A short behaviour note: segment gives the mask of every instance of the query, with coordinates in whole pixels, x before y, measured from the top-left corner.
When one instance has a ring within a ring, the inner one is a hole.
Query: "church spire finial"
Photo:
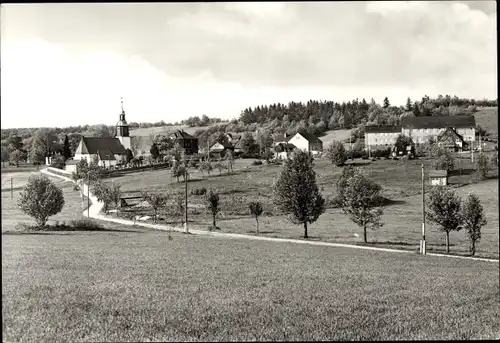
[[[123,102],[123,97],[121,97],[121,105],[122,113],[124,113]]]

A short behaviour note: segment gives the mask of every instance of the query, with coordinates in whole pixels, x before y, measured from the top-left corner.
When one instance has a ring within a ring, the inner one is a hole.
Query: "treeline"
[[[357,99],[346,102],[323,101],[311,100],[306,103],[298,102],[291,102],[286,105],[280,103],[269,105],[258,106],[244,109],[240,114],[239,121],[246,125],[254,123],[264,126],[273,131],[277,130],[284,131],[295,131],[302,129],[317,135],[327,130],[340,129],[350,129],[372,124],[385,125],[398,125],[402,116],[427,116],[450,115],[465,115],[472,114],[477,111],[477,107],[484,107],[497,106],[497,100],[478,100],[439,95],[435,100],[425,95],[420,101],[412,101],[409,97],[405,106],[392,106],[387,96],[381,104],[377,104],[373,99],[368,103],[364,98],[360,101]]]

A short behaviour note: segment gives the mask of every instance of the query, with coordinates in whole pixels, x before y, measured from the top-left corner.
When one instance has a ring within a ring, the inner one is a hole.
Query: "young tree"
[[[213,169],[212,164],[208,161],[202,161],[200,164],[199,168],[198,168],[204,177],[204,171],[208,171],[207,172],[210,177],[210,173]]]
[[[171,176],[177,178],[177,182],[179,182],[179,179],[181,175],[180,172],[181,165],[178,161],[174,161],[172,166],[171,169]]]
[[[414,104],[413,111],[413,115],[416,117],[421,116],[421,113],[418,105],[416,101]]]
[[[143,192],[142,195],[144,200],[148,202],[153,209],[154,211],[154,221],[156,224],[157,220],[157,216],[158,210],[162,209],[166,204],[167,200],[166,196],[160,193],[156,192]]]
[[[434,186],[429,193],[429,198],[428,211],[426,211],[426,215],[429,220],[439,225],[441,230],[446,233],[446,252],[449,253],[449,233],[452,231],[459,231],[462,227],[463,219],[461,209],[461,200],[454,190],[445,186]]]
[[[347,168],[337,183],[337,200],[344,213],[348,215],[353,222],[363,229],[364,238],[364,242],[367,243],[367,228],[375,229],[380,228],[383,224],[381,220],[382,211],[379,207],[381,195],[381,186],[369,178],[360,170],[356,168]]]
[[[109,188],[109,195],[111,203],[115,204],[116,214],[118,217],[118,212],[120,203],[121,195],[121,187],[120,185],[113,182]]]
[[[437,170],[444,170],[451,171],[454,169],[455,165],[455,160],[451,153],[447,149],[439,147],[435,144],[432,150],[433,152],[433,157],[435,160],[433,164],[434,164],[434,168]]]
[[[78,176],[79,179],[85,179],[89,170],[89,167],[86,159],[81,159],[76,165],[76,172]]]
[[[485,217],[483,207],[480,202],[479,198],[474,194],[469,194],[467,198],[462,205],[461,210],[462,215],[463,219],[463,227],[470,240],[470,250],[471,256],[475,256],[476,247],[476,243],[481,237],[481,228],[488,223]]]
[[[40,228],[44,227],[49,217],[54,215],[60,212],[65,204],[62,190],[52,183],[46,176],[34,175],[29,178],[27,185],[23,189],[18,200],[18,206],[24,213],[34,218],[37,224]]]
[[[206,198],[206,202],[207,210],[211,213],[213,220],[213,229],[217,228],[216,225],[216,216],[220,211],[220,207],[219,196],[215,190],[211,189],[207,192]]]
[[[77,172],[75,171],[74,170],[71,174],[71,180],[74,181],[73,190],[78,192],[79,188],[77,184],[77,183],[80,178]]]
[[[150,150],[151,155],[156,161],[159,158],[160,154],[158,147],[156,143],[152,143]]]
[[[45,164],[45,157],[46,155],[39,145],[32,145],[29,151],[28,155],[31,162],[31,163],[39,165],[41,164]]]
[[[63,155],[65,159],[66,160],[72,156],[71,148],[69,140],[68,135],[65,135],[63,146]]]
[[[214,166],[214,168],[219,170],[219,175],[223,174],[222,173],[222,170],[225,169],[226,169],[226,165],[221,162],[217,162]]]
[[[228,151],[226,154],[226,158],[228,166],[228,173],[232,173],[233,171],[234,159],[234,155],[232,151]]]
[[[26,157],[26,155],[23,151],[19,150],[15,150],[11,152],[10,157],[10,161],[16,165],[16,167],[19,167],[19,162],[23,161]]]
[[[103,208],[106,214],[108,213],[110,204],[114,201],[111,195],[111,188],[100,180],[97,180],[93,185],[93,192],[96,197],[99,201],[103,202],[104,205]]]
[[[491,169],[495,169],[498,168],[498,156],[497,152],[495,152],[491,155],[490,160],[490,167]]]
[[[485,154],[481,153],[480,153],[478,158],[477,161],[477,172],[478,174],[481,179],[486,179],[487,177],[488,172],[490,168],[489,161]]]
[[[254,216],[256,220],[257,226],[257,234],[259,234],[259,223],[258,218],[263,212],[263,208],[261,203],[259,202],[253,201],[249,203],[249,206],[250,214]]]
[[[334,140],[329,146],[326,152],[327,157],[332,163],[333,164],[337,166],[342,166],[345,162],[347,159],[347,157],[344,146],[342,142]]]
[[[287,160],[282,169],[273,186],[274,202],[283,212],[290,214],[290,220],[294,223],[304,225],[304,238],[308,238],[307,224],[315,222],[325,210],[325,201],[319,191],[316,181],[316,174],[313,169],[314,165],[312,156],[304,151],[297,150],[292,153],[292,158]]]
[[[269,148],[271,147],[273,143],[273,139],[271,134],[269,130],[263,130],[259,132],[257,136],[257,142],[259,146],[260,150],[260,154],[261,153],[267,149],[265,148]]]

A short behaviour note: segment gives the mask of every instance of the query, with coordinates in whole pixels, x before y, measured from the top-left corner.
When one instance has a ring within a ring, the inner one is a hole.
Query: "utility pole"
[[[185,168],[185,173],[184,177],[185,181],[185,221],[184,225],[185,233],[189,233],[188,230],[188,192],[187,179],[188,175],[187,168]]]
[[[88,171],[87,173],[87,177],[88,181],[87,186],[87,217],[90,218],[89,212],[90,206],[90,199],[89,195],[90,183],[90,175]]]
[[[11,185],[11,199],[13,199],[13,178],[10,179],[11,183],[10,181]]]
[[[474,144],[475,136],[474,138],[471,142],[471,162],[474,163]]]
[[[480,132],[479,134],[479,150],[481,154],[482,152],[481,137],[481,136]]]
[[[426,253],[425,229],[425,181],[424,164],[421,165],[422,171],[422,239],[420,245],[420,250],[421,254],[425,255]]]

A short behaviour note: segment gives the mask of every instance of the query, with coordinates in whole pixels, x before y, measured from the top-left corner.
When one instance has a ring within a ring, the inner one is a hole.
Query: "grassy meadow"
[[[257,199],[263,203],[265,214],[259,219],[261,235],[273,237],[300,238],[303,234],[302,227],[293,224],[277,211],[272,202],[271,187],[281,168],[281,165],[269,165],[253,166],[245,160],[236,160],[235,173],[230,175],[223,173],[220,177],[218,171],[214,171],[210,177],[203,177],[199,172],[191,171],[191,179],[188,183],[188,189],[210,187],[218,189],[221,200],[221,212],[218,216],[218,226],[223,232],[242,233],[255,233],[256,227],[255,220],[248,213],[248,199]],[[418,250],[421,233],[421,164],[424,164],[426,172],[431,169],[432,161],[428,159],[410,160],[405,161],[385,160],[369,161],[360,159],[348,162],[365,168],[370,177],[383,186],[383,195],[394,203],[384,207],[384,227],[378,230],[368,232],[369,244],[380,246],[414,250]],[[464,157],[457,162],[461,169],[453,172],[448,180],[464,198],[470,190],[479,196],[487,213],[488,223],[482,230],[483,236],[477,251],[477,256],[499,258],[498,201],[498,171],[490,171],[490,179],[479,182],[469,159]],[[315,224],[310,225],[309,238],[325,241],[362,244],[362,231],[339,210],[330,206]],[[169,169],[138,173],[112,179],[120,184],[123,192],[132,195],[137,195],[143,190],[153,190],[168,193],[184,192],[184,183],[171,178]],[[342,170],[333,166],[327,160],[317,160],[314,165],[318,175],[318,184],[328,203],[336,193],[336,183]],[[197,229],[207,229],[211,224],[211,217],[203,210],[203,196],[189,195],[189,203],[192,207],[189,214],[190,225]],[[433,223],[427,223],[427,237],[429,251],[445,252],[444,235]],[[468,242],[465,232],[451,232],[451,252],[461,254],[468,254]],[[179,222],[176,218],[167,215],[165,220],[169,224]]]
[[[491,138],[498,140],[498,107],[487,107],[479,109],[474,115],[476,121],[476,125],[480,125],[484,129],[485,129]]]
[[[399,254],[340,248],[321,247],[196,236],[174,233],[171,240],[162,232],[116,232],[73,233],[62,235],[2,235],[3,275],[3,336],[6,341],[56,342],[61,341],[211,341],[262,340],[337,340],[492,339],[500,337],[499,273],[497,264],[408,254]]]

